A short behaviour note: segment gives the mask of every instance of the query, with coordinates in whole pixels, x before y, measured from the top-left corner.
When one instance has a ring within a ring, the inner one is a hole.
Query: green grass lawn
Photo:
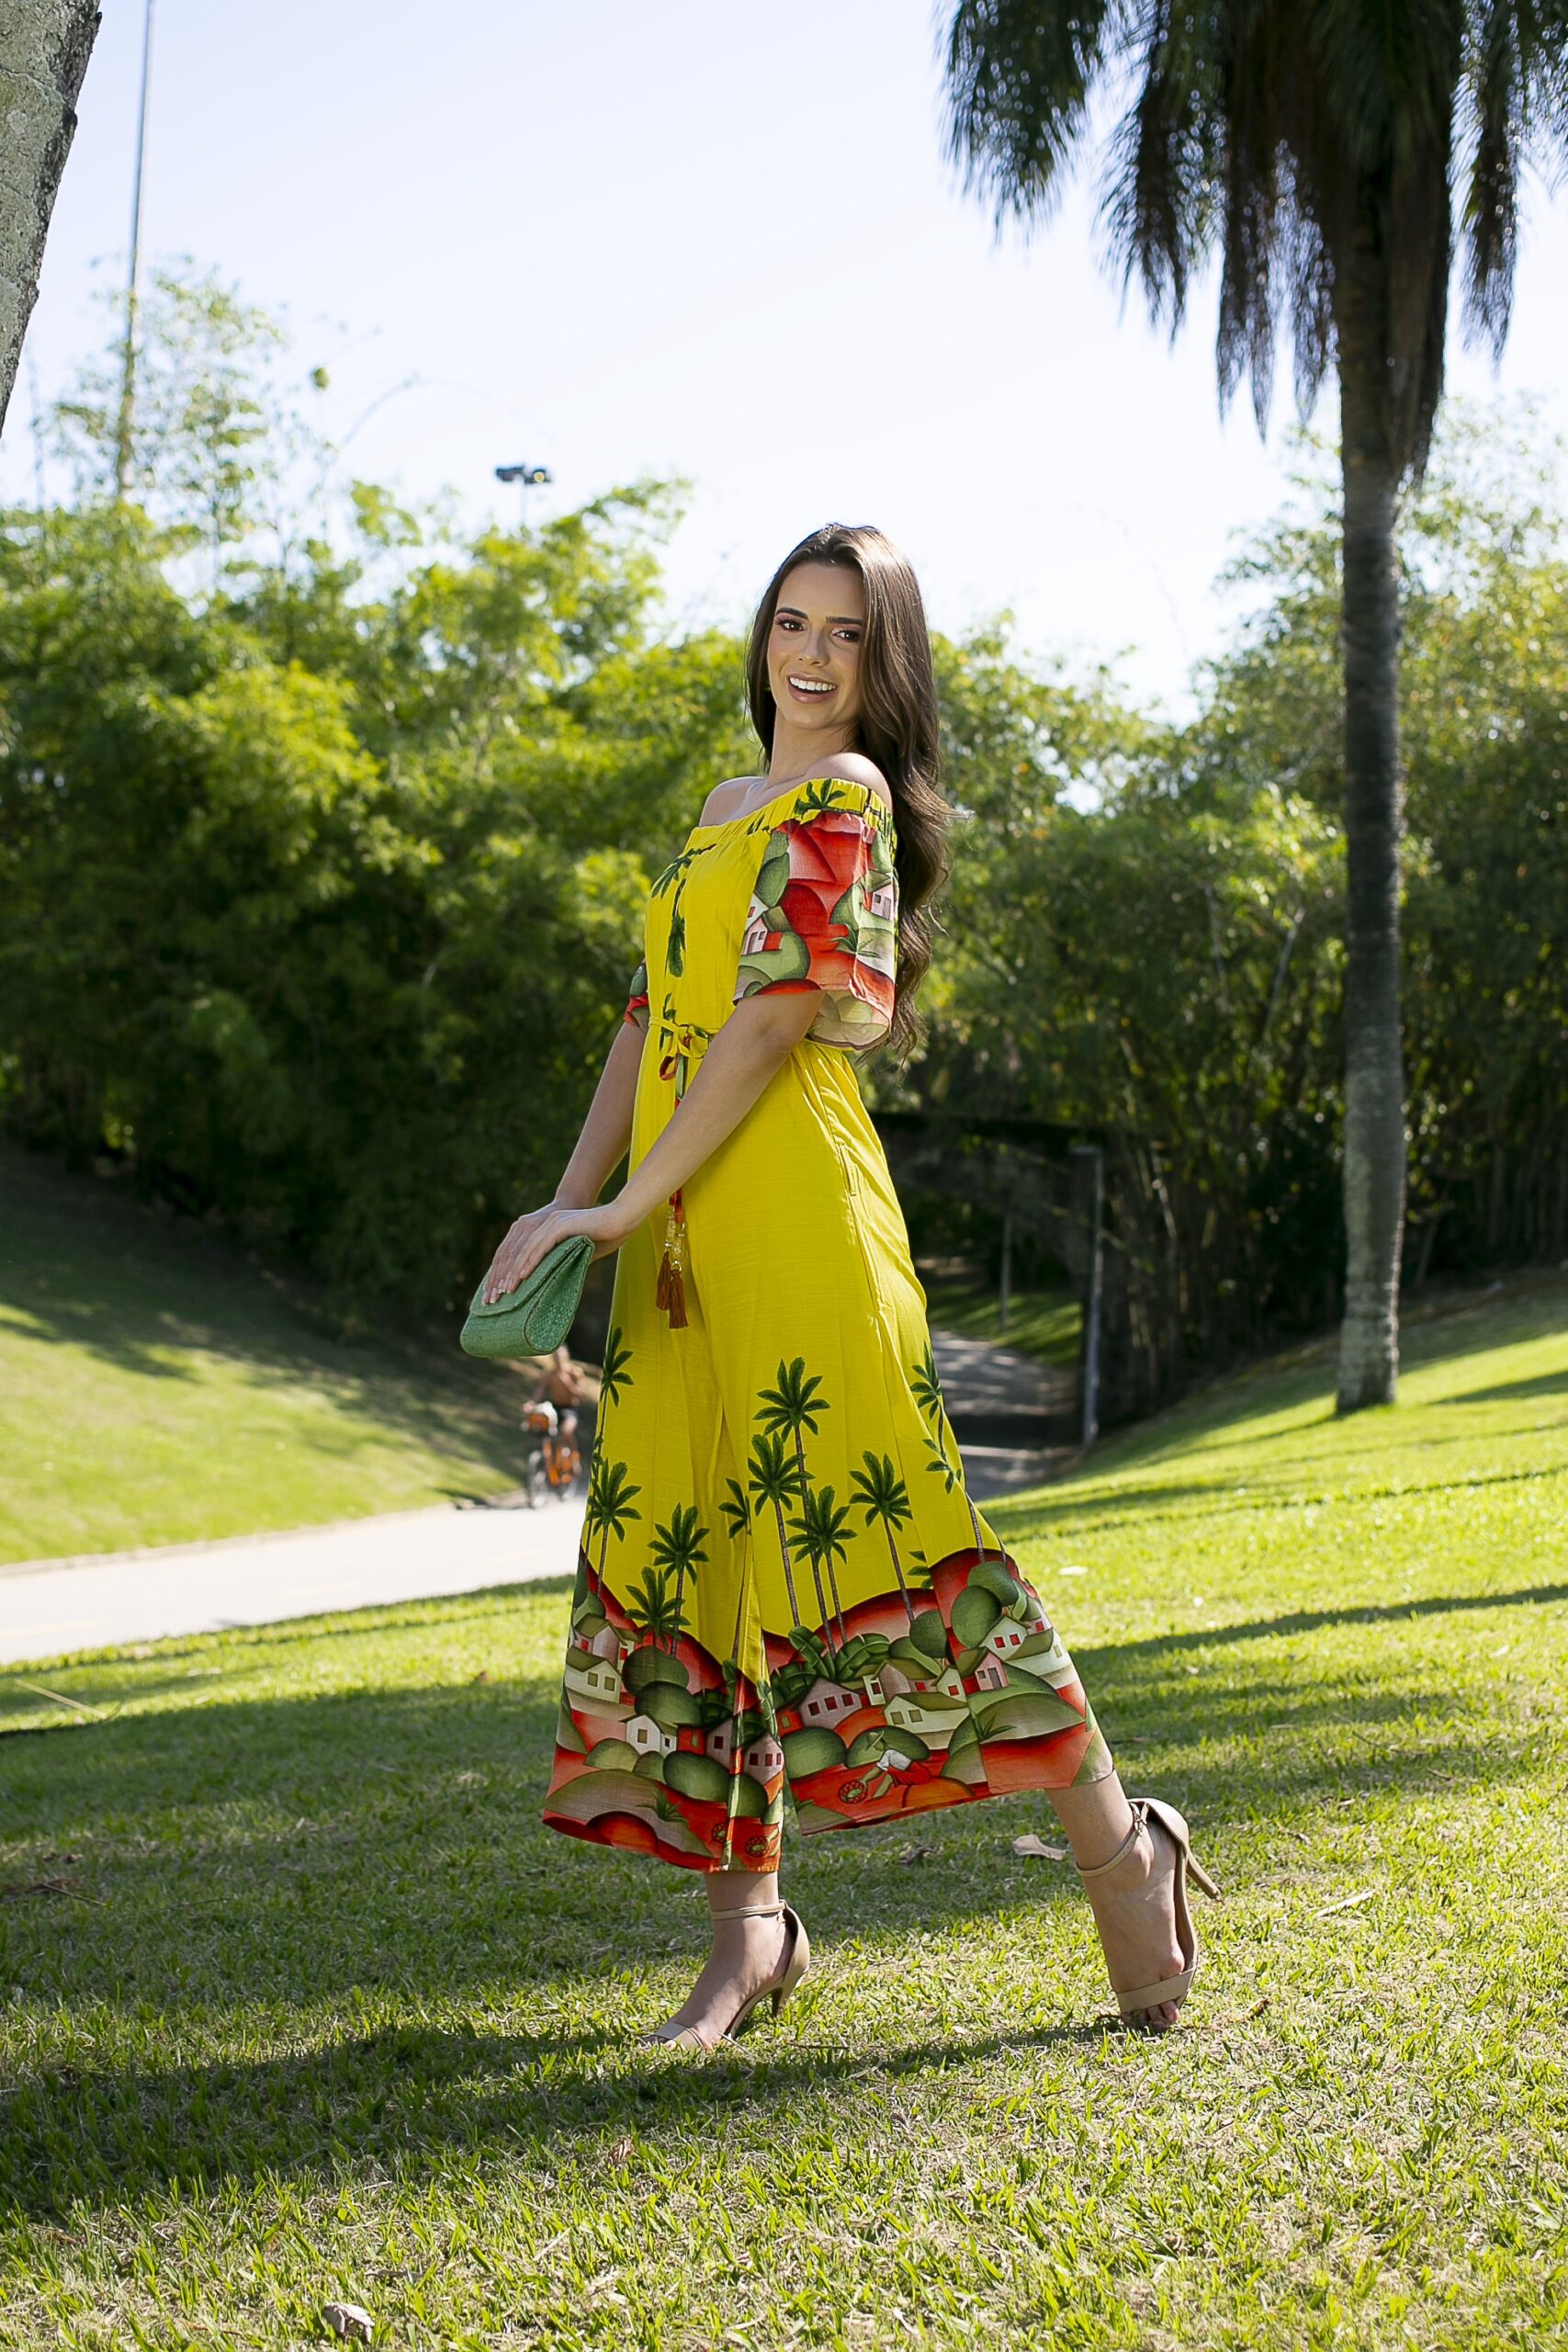
[[[928,1290],[928,1306],[931,1324],[970,1338],[985,1340],[1058,1367],[1073,1370],[1078,1362],[1082,1313],[1077,1295],[1058,1288],[1014,1293],[1010,1297],[1007,1328],[1001,1329],[998,1294],[993,1289],[979,1291],[960,1283],[936,1282]]]
[[[694,1881],[550,1837],[537,1824],[568,1596],[538,1588],[156,1645],[28,1674],[58,1696],[9,1690],[0,1773],[0,2344],[17,2346],[280,2346],[324,2342],[327,2300],[364,2302],[383,2342],[423,2347],[724,2346],[1393,2347],[1451,2352],[1568,2343],[1564,1736],[1568,1677],[1568,1293],[1544,1283],[1412,1329],[1401,1406],[1336,1425],[1322,1351],[1220,1388],[1101,1450],[1077,1478],[993,1508],[1072,1640],[1133,1786],[1180,1800],[1227,1900],[1201,1917],[1208,1954],[1184,2032],[1155,2042],[1112,2033],[1086,1910],[1065,1865],[1011,1853],[1045,1807],[1016,1799],[787,1849],[788,1889],[809,1920],[819,1960],[785,2017],[706,2064],[635,2041],[681,1995],[702,1939]]]
[[[458,1494],[498,1492],[517,1483],[516,1381],[446,1349],[338,1340],[306,1289],[268,1275],[242,1252],[186,1220],[160,1220],[89,1178],[70,1179],[7,1147],[0,1150],[0,1563],[287,1528],[416,1507]]]

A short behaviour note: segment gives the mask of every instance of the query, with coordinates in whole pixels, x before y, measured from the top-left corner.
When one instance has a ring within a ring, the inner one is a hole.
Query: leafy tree
[[[637,484],[530,534],[483,533],[466,549],[365,484],[334,521],[288,513],[291,464],[265,456],[213,579],[194,581],[189,521],[99,499],[0,516],[0,1110],[8,1130],[84,1166],[108,1155],[131,1181],[316,1267],[344,1303],[454,1312],[516,1207],[545,1196],[570,1148],[637,961],[643,902],[716,774],[748,765],[738,714],[739,648],[720,637],[658,638],[655,554],[668,495]],[[1071,682],[1018,661],[1001,626],[936,648],[960,830],[922,1060],[873,1076],[876,1100],[977,1121],[1008,1114],[1105,1138],[1111,1219],[1107,1301],[1134,1362],[1122,1408],[1173,1393],[1187,1367],[1330,1317],[1339,1227],[1343,873],[1339,484],[1309,451],[1292,503],[1236,567],[1253,608],[1198,681],[1199,715],[1179,729],[1148,721],[1102,676]],[[1400,532],[1409,832],[1405,926],[1413,1275],[1568,1252],[1563,956],[1568,574],[1539,428],[1447,425]],[[780,1365],[725,1520],[738,1540],[748,1511],[772,1512],[793,1622],[801,1622],[790,1534],[824,1397],[803,1363]],[[590,1500],[601,1554],[630,1494],[596,1446]],[[932,1363],[916,1371],[936,1476],[957,1477]],[[612,1331],[603,1395],[612,1408],[634,1371]],[[893,1494],[880,1465],[853,1474],[852,1510]],[[839,1613],[815,1557],[818,1624]],[[280,534],[264,525],[270,481],[284,503]]]

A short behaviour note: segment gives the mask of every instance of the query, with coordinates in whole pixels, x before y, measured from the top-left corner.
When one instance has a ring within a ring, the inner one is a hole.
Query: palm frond
[[[948,155],[998,220],[1037,224],[1091,136],[1100,106],[1118,107],[1108,141],[1100,219],[1110,261],[1174,334],[1208,258],[1221,262],[1216,368],[1223,404],[1247,377],[1260,424],[1269,414],[1279,334],[1291,334],[1296,400],[1307,409],[1335,365],[1380,382],[1375,426],[1400,470],[1420,470],[1440,393],[1457,206],[1468,328],[1498,350],[1507,331],[1518,243],[1518,181],[1527,161],[1568,162],[1568,0],[957,0],[943,35]],[[1370,311],[1380,357],[1369,358]]]
[[[1135,9],[1125,0],[1088,0],[1088,5],[1052,7],[1034,0],[960,0],[950,19],[944,45],[947,155],[962,175],[964,187],[988,204],[998,230],[1010,215],[1031,226],[1049,213],[1088,123],[1090,90]]]

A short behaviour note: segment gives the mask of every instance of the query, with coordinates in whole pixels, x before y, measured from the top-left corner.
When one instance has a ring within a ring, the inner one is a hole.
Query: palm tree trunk
[[[774,1505],[783,1567],[792,1617],[792,1625],[800,1623],[798,1602],[793,1580],[792,1565],[782,1503],[775,1501]]]
[[[845,1645],[848,1638],[841,1600],[837,1584],[833,1555],[830,1548],[825,1558],[833,1611],[837,1624],[840,1647]]]
[[[830,1656],[833,1652],[829,1606],[822,1582],[819,1565],[816,1553],[812,1552],[809,1556],[818,1606],[820,1629]],[[797,1464],[798,1479],[803,1515],[808,1508],[809,1495],[807,1468],[800,1426],[796,1423],[792,1431]],[[841,1619],[839,1627],[840,1645],[845,1638]]]
[[[1337,1371],[1337,1408],[1342,1414],[1395,1399],[1398,1365],[1398,1300],[1406,1153],[1400,1017],[1399,851],[1402,810],[1399,758],[1399,630],[1393,516],[1400,469],[1393,429],[1386,266],[1371,194],[1341,271],[1336,308],[1342,417],[1343,537],[1343,637],[1348,876],[1343,1198],[1347,1234],[1347,1290]]]
[[[6,129],[6,150],[0,167],[0,420],[3,424],[17,373],[25,330],[33,307],[52,206],[76,124],[74,108],[100,19],[95,0],[8,0],[0,16],[0,88]]]
[[[915,1615],[909,1592],[904,1576],[893,1532],[891,1520],[884,1520],[884,1526],[897,1585],[910,1627],[915,1624]]]

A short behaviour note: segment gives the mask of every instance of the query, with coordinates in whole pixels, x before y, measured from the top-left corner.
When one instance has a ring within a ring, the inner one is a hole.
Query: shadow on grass
[[[1474,1595],[1448,1596],[1295,1612],[1280,1616],[1172,1633],[1131,1641],[1097,1651],[1078,1646],[1076,1652],[1089,1687],[1096,1688],[1099,1674],[1122,1661],[1227,1645],[1308,1634],[1329,1628],[1394,1623],[1433,1615],[1506,1608],[1568,1600],[1568,1582]]]
[[[1078,1483],[1029,1499],[996,1498],[987,1504],[987,1516],[1005,1541],[1019,1542],[1053,1532],[1056,1521],[1070,1521],[1074,1537],[1091,1535],[1100,1527],[1117,1527],[1145,1514],[1153,1519],[1176,1514],[1178,1505],[1201,1505],[1204,1520],[1307,1503],[1325,1509],[1357,1509],[1386,1494],[1438,1496],[1568,1477],[1568,1461],[1448,1480],[1435,1479],[1328,1487],[1325,1465],[1307,1460],[1299,1464],[1303,1476],[1276,1478],[1271,1475],[1228,1491],[1223,1483],[1192,1482],[1130,1487],[1119,1492],[1095,1494]],[[1473,1440],[1435,1439],[1412,1442],[1424,1447]],[[1316,1487],[1308,1483],[1314,1469],[1321,1475]],[[1507,1436],[1529,1431],[1495,1433],[1499,1443]]]
[[[517,1445],[512,1389],[435,1342],[402,1344],[384,1332],[352,1340],[335,1336],[306,1284],[262,1272],[236,1245],[187,1219],[168,1225],[90,1178],[67,1176],[0,1143],[0,1306],[12,1331],[46,1347],[69,1346],[139,1376],[178,1385],[194,1377],[179,1354],[197,1351],[242,1366],[258,1386],[307,1384],[327,1391],[340,1409],[374,1419],[433,1447],[479,1455],[490,1467],[516,1469]]]
[[[1336,1342],[1324,1340],[1308,1343],[1300,1355],[1241,1366],[1211,1385],[1195,1387],[1183,1400],[1147,1422],[1128,1424],[1107,1432],[1091,1465],[1079,1475],[1092,1478],[1100,1469],[1149,1466],[1200,1447],[1205,1453],[1245,1453],[1266,1438],[1278,1438],[1278,1418],[1314,1403],[1320,1409],[1303,1426],[1314,1428],[1337,1422],[1334,1403]],[[1568,1280],[1541,1269],[1538,1288],[1527,1296],[1495,1297],[1486,1293],[1456,1293],[1408,1322],[1402,1333],[1403,1371],[1410,1373],[1561,1334],[1568,1321]],[[1396,1412],[1425,1413],[1467,1403],[1561,1392],[1568,1381],[1554,1374],[1540,1379],[1484,1388],[1472,1393],[1401,1401]],[[1235,1420],[1237,1407],[1251,1390],[1255,1395],[1241,1426],[1224,1440],[1218,1434]]]
[[[0,2216],[44,2220],[198,2182],[209,2195],[222,2182],[342,2176],[363,2163],[404,2173],[472,2154],[502,2158],[558,2144],[577,2164],[592,2160],[584,2135],[603,2134],[605,2169],[627,2162],[626,2135],[644,2142],[718,2124],[740,2108],[792,2107],[840,2083],[848,2096],[864,2075],[863,2057],[819,2044],[758,2057],[745,2044],[711,2061],[657,2052],[607,2072],[604,2055],[620,2046],[618,2036],[514,2034],[398,2026],[298,2054],[141,2073],[59,2070],[15,2093],[8,2102],[0,2177]],[[897,2082],[974,2065],[999,2053],[1099,2045],[1104,2021],[977,2036],[960,2046],[938,2035],[881,2052],[877,2074]]]
[[[125,2059],[81,2067],[17,2056],[0,2089],[0,2201],[36,2217],[165,2190],[175,2178],[230,2179],[424,2163],[440,2152],[657,2131],[740,2101],[785,2100],[827,2085],[848,2064],[826,2037],[808,2049],[700,2067],[627,2047],[639,2018],[581,2030],[582,2008],[616,2015],[622,1972],[701,1942],[696,1880],[554,1838],[537,1819],[556,1715],[553,1678],[216,1702],[99,1724],[89,1737],[28,1743],[6,1753],[9,1898],[0,1905],[6,1982],[54,2022],[43,2041],[70,2051],[71,2019],[112,2014]],[[1160,1743],[1158,1781],[1189,1804],[1207,1845],[1317,1815],[1325,1805],[1392,1789],[1405,1796],[1507,1783],[1518,1768],[1509,1741],[1471,1734],[1462,1693],[1424,1688],[1432,1662],[1382,1650],[1377,1688],[1357,1679],[1366,1661],[1292,1676],[1277,1645],[1320,1631],[1563,1600],[1568,1584],[1304,1612],[1207,1632],[1179,1632],[1086,1654],[1086,1675],[1112,1727]],[[900,1818],[860,1837],[791,1841],[788,1877],[825,1952],[842,1936],[859,1945],[1076,1898],[1067,1874],[1018,1862],[1010,1838],[1040,1819],[1043,1799],[1020,1797]],[[1002,2048],[1095,2041],[1097,2024],[1025,2024],[1018,2033],[953,2041],[918,2039],[877,2061],[892,2074],[972,2064]],[[1222,1642],[1258,1644],[1226,1673],[1189,1679],[1184,1654]],[[224,2040],[283,2054],[171,2063]],[[444,2022],[441,2010],[479,2010],[495,2024]],[[928,1853],[918,1870],[898,1860],[910,1838]],[[579,2004],[557,2032],[548,2014]]]
[[[1440,1402],[1456,1406],[1519,1401],[1529,1398],[1568,1396],[1568,1372],[1560,1370],[1537,1376],[1500,1383],[1444,1397]]]

